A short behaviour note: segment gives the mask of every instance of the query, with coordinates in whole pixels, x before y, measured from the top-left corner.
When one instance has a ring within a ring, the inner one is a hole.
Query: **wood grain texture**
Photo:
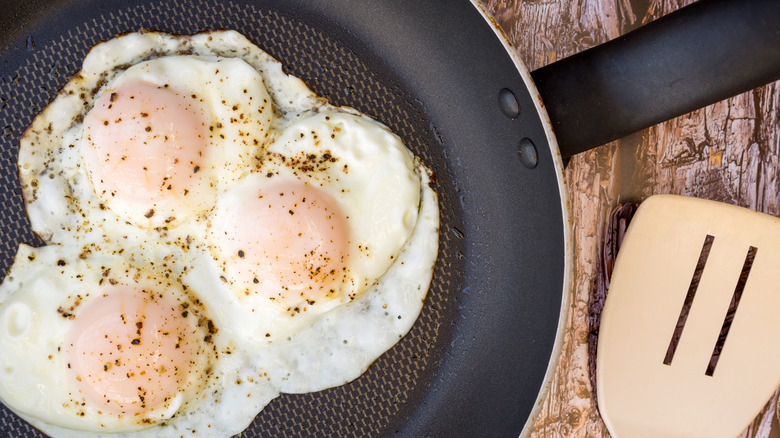
[[[589,300],[596,287],[598,266],[610,213],[623,202],[640,202],[651,194],[674,193],[721,201],[780,216],[780,114],[780,85],[775,83],[718,103],[573,157],[566,171],[572,213],[575,250],[574,287],[560,361],[557,366],[551,391],[543,402],[543,410],[533,427],[532,437],[609,437],[597,411],[589,376],[588,337]],[[484,0],[487,7],[508,35],[521,57],[531,70],[614,38],[691,2],[687,0]],[[741,437],[780,438],[778,391]]]

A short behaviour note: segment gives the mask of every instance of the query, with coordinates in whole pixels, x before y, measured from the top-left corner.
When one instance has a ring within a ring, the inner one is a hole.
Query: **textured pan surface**
[[[388,64],[371,43],[329,19],[317,20],[317,9],[328,6],[323,1],[311,10],[274,2],[173,1],[143,1],[131,6],[116,1],[89,8],[73,1],[58,5],[59,10],[30,24],[31,34],[15,34],[0,58],[0,182],[0,269],[8,269],[18,244],[36,242],[23,209],[15,168],[19,135],[76,70],[92,45],[123,32],[150,29],[183,34],[222,28],[237,29],[336,105],[352,106],[387,124],[435,172],[442,216],[439,261],[423,312],[409,334],[353,383],[313,394],[283,395],[271,402],[242,436],[372,436],[397,433],[453,435],[448,430],[465,433],[472,428],[517,435],[538,392],[553,342],[561,290],[563,240],[555,234],[561,224],[557,182],[540,125],[525,126],[536,114],[525,114],[518,120],[509,120],[497,109],[495,95],[504,86],[512,86],[516,94],[525,93],[520,80],[478,91],[473,108],[452,105],[424,93],[407,76],[420,68],[399,69],[392,55]],[[530,173],[519,164],[515,145],[521,135],[533,138],[540,151],[540,165]],[[7,436],[33,437],[40,433],[0,406],[0,427]],[[484,126],[484,133],[446,128],[471,112],[478,126],[481,118],[496,119],[500,126]],[[455,87],[465,78],[443,76],[441,80]],[[431,70],[431,75],[446,74],[446,70]],[[452,113],[441,118],[442,106]],[[491,106],[488,115],[479,105]]]

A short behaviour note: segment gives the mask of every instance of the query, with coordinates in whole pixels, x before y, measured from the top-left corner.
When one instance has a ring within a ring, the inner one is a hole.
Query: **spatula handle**
[[[710,104],[780,79],[780,0],[699,0],[616,39],[533,71],[532,75],[551,118],[563,156],[570,156]]]

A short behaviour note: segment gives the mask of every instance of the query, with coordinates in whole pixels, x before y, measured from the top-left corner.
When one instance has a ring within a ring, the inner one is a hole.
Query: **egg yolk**
[[[345,278],[349,241],[348,223],[337,202],[327,194],[309,184],[298,182],[287,182],[273,185],[260,192],[248,194],[241,205],[231,211],[224,237],[218,239],[222,244],[221,253],[228,258],[228,272],[233,272],[233,278],[242,284],[246,295],[259,294],[284,304],[293,305],[305,302],[311,305],[320,300],[336,297]]]
[[[177,305],[159,296],[126,288],[119,288],[88,303],[78,314],[67,338],[66,350],[69,371],[80,393],[100,411],[106,413],[136,415],[156,408],[172,400],[190,378],[189,374],[198,372],[193,366],[197,350],[197,342],[187,321],[188,312]]]
[[[202,171],[209,133],[197,95],[184,96],[167,87],[144,82],[130,82],[105,92],[97,99],[93,108],[86,116],[84,122],[85,145],[84,160],[95,190],[99,197],[111,207],[115,205],[131,205],[135,212],[150,217],[155,214],[155,208],[158,204],[188,197],[197,199],[199,183],[207,172]],[[199,186],[206,189],[207,183]]]

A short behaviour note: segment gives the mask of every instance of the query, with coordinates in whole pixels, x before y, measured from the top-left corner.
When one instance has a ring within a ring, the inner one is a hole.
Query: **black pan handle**
[[[531,72],[548,112],[563,156],[570,156],[713,103],[780,79],[780,0],[700,0],[618,38]]]

